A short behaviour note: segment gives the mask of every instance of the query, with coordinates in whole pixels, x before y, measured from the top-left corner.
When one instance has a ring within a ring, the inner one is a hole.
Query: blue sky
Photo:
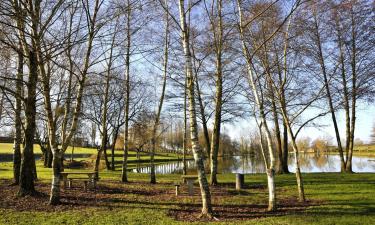
[[[357,118],[355,134],[355,138],[359,138],[366,143],[370,141],[370,134],[373,126],[375,122],[375,105],[363,104],[363,103],[358,105],[357,110]],[[325,126],[318,128],[319,129],[310,127],[303,129],[299,135],[299,138],[304,137],[310,137],[312,140],[319,137],[324,137],[331,136],[334,144],[336,143],[334,139],[334,130],[330,116],[328,116],[319,119],[318,123]],[[250,130],[256,129],[254,121],[250,120],[243,119],[231,124],[225,124],[223,130],[226,133],[232,138],[237,139],[243,136],[249,135]],[[338,119],[339,127],[342,138],[344,137],[345,133],[344,115],[342,111],[337,114]]]

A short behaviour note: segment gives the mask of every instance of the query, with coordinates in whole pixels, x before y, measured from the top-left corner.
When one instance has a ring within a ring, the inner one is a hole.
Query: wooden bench
[[[73,180],[82,181],[84,185],[84,190],[87,191],[88,189],[89,184],[92,184],[93,188],[96,189],[96,182],[97,180],[93,178],[89,179],[90,178],[85,178],[78,177],[74,178],[68,178],[68,188],[71,189],[73,185],[72,186]]]
[[[68,187],[71,188],[72,188],[73,179],[74,180],[78,180],[83,181],[84,185],[84,190],[87,191],[89,183],[90,184],[92,184],[93,188],[96,189],[96,183],[98,179],[99,178],[95,178],[95,172],[62,172],[60,173],[63,178],[64,186],[65,189],[67,185],[68,182]],[[87,175],[87,178],[83,177],[67,177],[70,175]]]
[[[180,177],[182,178],[184,183],[185,183],[185,180],[188,186],[188,192],[191,197],[193,194],[193,186],[194,182],[198,179],[198,176],[196,175],[183,175]]]

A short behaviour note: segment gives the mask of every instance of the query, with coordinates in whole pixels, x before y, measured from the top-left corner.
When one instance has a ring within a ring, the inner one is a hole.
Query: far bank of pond
[[[246,155],[242,156],[219,157],[219,173],[265,173],[265,168],[263,160],[260,156],[252,155]],[[335,172],[340,172],[340,164],[339,155],[335,154],[328,154],[302,153],[300,156],[300,160],[301,172],[306,173]],[[363,173],[375,173],[375,155],[369,154],[355,154],[352,160],[354,172]],[[156,174],[167,174],[182,173],[183,163],[182,161],[175,161],[173,162],[164,163],[156,165]],[[136,173],[150,173],[150,167],[139,164],[136,169],[131,170]],[[193,160],[186,161],[188,170],[192,172],[195,168],[195,164]],[[289,171],[294,172],[295,163],[291,154],[289,160]]]

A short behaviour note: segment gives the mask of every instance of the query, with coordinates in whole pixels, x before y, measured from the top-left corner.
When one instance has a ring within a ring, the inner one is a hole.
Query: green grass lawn
[[[0,143],[0,154],[12,154],[13,152],[13,144],[11,143]],[[94,148],[90,148],[76,147],[74,149],[74,153],[79,154],[94,154],[98,151]],[[34,153],[39,154],[41,154],[40,146],[36,144],[34,144]],[[70,145],[65,153],[70,154],[72,150],[72,148]]]
[[[262,174],[247,175],[245,180],[247,187],[244,191],[239,192],[234,189],[235,178],[233,174],[219,174],[218,179],[224,185],[214,188],[212,195],[214,208],[218,214],[219,221],[209,222],[213,224],[295,224],[299,225],[310,224],[375,224],[375,174],[367,173],[346,174],[334,173],[312,173],[303,174],[306,196],[311,203],[300,210],[294,210],[294,206],[298,209],[296,183],[294,174],[276,176],[278,202],[282,205],[279,213],[273,214],[263,212],[267,205],[266,175]],[[37,161],[38,181],[38,188],[44,184],[45,197],[37,204],[50,210],[36,210],[32,209],[20,210],[11,207],[12,202],[4,204],[0,202],[0,224],[118,224],[187,224],[187,221],[177,220],[169,214],[174,210],[185,210],[189,213],[190,206],[194,209],[191,214],[198,215],[200,204],[200,197],[196,189],[196,195],[192,197],[185,195],[175,197],[173,183],[180,181],[180,175],[176,174],[166,175],[157,175],[158,184],[152,185],[148,183],[149,179],[148,174],[138,174],[129,172],[129,184],[120,184],[121,171],[108,171],[104,169],[100,171],[99,192],[107,194],[96,204],[92,204],[88,198],[87,204],[79,208],[68,208],[52,207],[47,205],[47,196],[51,180],[52,172],[50,168],[44,168],[41,161]],[[12,173],[12,162],[0,163],[0,190],[11,183]],[[246,219],[236,220],[225,220],[220,217],[221,210],[237,206],[237,214]],[[19,202],[14,190],[9,198]],[[197,221],[192,224],[207,224],[208,221]],[[69,198],[67,198],[64,207],[69,206]],[[129,163],[129,167],[135,167],[136,163]],[[79,204],[86,203],[85,197]],[[77,189],[78,193],[84,192],[82,189]],[[119,192],[120,187],[127,191]],[[86,197],[93,197],[87,192]],[[0,150],[5,146],[0,144]],[[84,153],[89,149],[82,149]],[[161,158],[174,156],[160,156]],[[241,215],[241,210],[245,210]]]
[[[149,179],[147,174],[139,174],[129,173],[129,179],[132,183],[126,184],[115,183],[115,185],[141,191],[136,193],[112,194],[108,196],[117,196],[116,201],[112,200],[104,201],[107,206],[88,206],[81,209],[60,210],[52,211],[17,210],[0,207],[0,224],[187,224],[183,221],[177,221],[167,214],[170,210],[179,209],[181,204],[192,204],[199,209],[200,199],[198,194],[192,198],[188,196],[178,197],[173,197],[173,182],[180,181],[180,175],[157,175],[158,185],[153,185],[146,183]],[[313,174],[304,174],[304,180],[306,196],[313,204],[300,211],[277,215],[262,213],[255,213],[253,218],[250,212],[247,220],[233,221],[220,221],[220,214],[218,215],[219,221],[212,224],[341,224],[375,224],[375,199],[374,195],[375,181],[375,174],[349,174],[327,173],[317,173]],[[236,206],[250,209],[260,205],[266,208],[267,200],[266,178],[264,174],[247,175],[245,181],[249,188],[241,192],[235,192],[233,184],[235,179],[233,174],[219,174],[219,182],[228,184],[222,189],[235,194],[228,196],[217,196],[213,193],[213,203],[215,207]],[[294,174],[277,176],[277,192],[279,201],[290,199],[295,200],[297,194]],[[108,171],[102,170],[99,184],[108,185],[120,179],[120,171]],[[9,183],[11,176],[11,163],[0,163],[0,183]],[[45,168],[38,162],[39,183],[50,183],[51,169]],[[171,198],[154,200],[147,192],[153,190],[170,193]],[[207,224],[207,222],[199,222],[195,224]],[[46,202],[40,202],[47,207]],[[260,184],[263,188],[257,188]]]
[[[74,160],[90,160],[89,157],[83,158],[80,156],[84,155],[95,156],[97,154],[97,150],[95,148],[91,148],[75,147],[74,149],[73,156],[77,155],[80,157],[74,157]],[[155,160],[162,161],[168,161],[181,159],[182,156],[174,153],[157,153],[155,156]],[[13,144],[9,143],[0,143],[0,154],[4,154],[11,155],[13,154]],[[135,151],[128,151],[128,162],[131,163],[138,162]],[[115,150],[115,161],[119,162],[123,160],[123,150]],[[140,155],[140,161],[143,162],[151,160],[147,153],[141,152]],[[72,151],[72,146],[69,146],[65,153],[65,158],[70,159]],[[42,154],[39,145],[34,144],[34,154]],[[107,155],[111,160],[111,151],[107,149]],[[90,158],[96,158],[92,157]]]

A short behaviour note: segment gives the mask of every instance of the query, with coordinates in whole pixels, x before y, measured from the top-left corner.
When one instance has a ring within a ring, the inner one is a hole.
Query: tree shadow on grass
[[[276,211],[270,212],[267,211],[267,205],[263,204],[249,204],[227,205],[213,205],[213,209],[215,216],[220,221],[228,221],[249,220],[261,218],[266,217],[272,217],[283,216],[293,214],[299,214],[304,212],[308,204],[299,204],[291,206],[290,205],[281,203],[282,204],[278,204],[278,208]],[[193,222],[194,221],[207,221],[207,218],[197,219],[201,209],[199,204],[194,207],[186,207],[182,205],[179,209],[175,209],[169,210],[168,215],[179,221]]]
[[[49,206],[48,202],[50,187],[49,183],[36,182],[36,188],[42,195],[23,198],[15,198],[13,193],[16,193],[18,187],[8,187],[5,183],[10,180],[0,181],[0,200],[0,208],[7,209],[12,209],[16,211],[38,211],[51,212],[71,210],[85,210],[90,208],[94,208],[103,210],[122,209],[148,209],[158,211],[163,210],[169,216],[179,221],[200,221],[197,218],[201,211],[201,197],[199,193],[199,188],[195,185],[193,197],[188,195],[186,186],[181,186],[181,194],[178,196],[175,195],[173,183],[164,183],[152,185],[147,182],[132,182],[127,184],[123,184],[119,182],[100,181],[97,190],[90,190],[85,192],[82,187],[75,187],[71,189],[61,189],[61,196],[62,203],[57,206]],[[292,215],[323,216],[340,216],[351,215],[349,216],[367,215],[375,213],[375,202],[367,200],[352,202],[341,200],[324,202],[320,201],[310,201],[306,203],[298,203],[297,199],[292,197],[279,197],[278,202],[278,210],[274,212],[267,212],[266,198],[261,204],[255,204],[253,200],[247,204],[250,198],[243,198],[233,197],[240,194],[247,195],[251,195],[251,187],[243,191],[243,193],[233,190],[234,185],[230,183],[226,183],[211,188],[212,192],[213,209],[220,221],[250,220],[259,218]],[[314,207],[307,211],[312,206],[319,206],[320,204],[324,207]],[[237,199],[231,203],[230,199]],[[335,195],[342,194],[336,191]]]

